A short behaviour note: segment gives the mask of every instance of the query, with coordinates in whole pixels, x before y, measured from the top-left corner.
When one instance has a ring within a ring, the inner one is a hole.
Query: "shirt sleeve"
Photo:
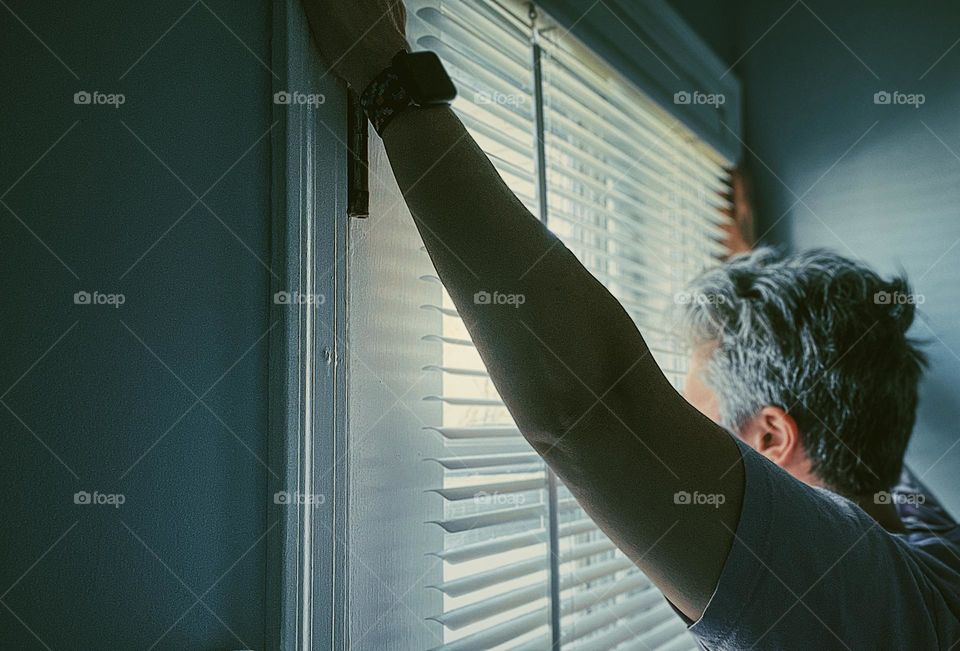
[[[937,604],[922,569],[905,542],[887,532],[856,505],[828,491],[804,485],[738,440],[745,473],[745,493],[735,538],[714,593],[702,616],[689,629],[710,651],[741,649],[870,649],[939,648],[936,616]]]

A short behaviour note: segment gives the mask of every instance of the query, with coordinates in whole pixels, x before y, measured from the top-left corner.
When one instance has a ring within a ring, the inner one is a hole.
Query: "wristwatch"
[[[456,89],[437,55],[430,51],[412,52],[402,50],[392,58],[391,65],[373,79],[360,96],[361,105],[378,134],[382,135],[384,130],[393,118],[410,108],[448,105],[456,96]]]

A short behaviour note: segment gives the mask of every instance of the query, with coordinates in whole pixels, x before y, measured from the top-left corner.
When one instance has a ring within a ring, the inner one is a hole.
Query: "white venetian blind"
[[[681,348],[669,335],[665,313],[687,281],[719,254],[725,174],[720,160],[679,125],[577,44],[541,39],[546,168],[538,171],[532,28],[519,13],[485,0],[407,0],[409,38],[414,47],[438,53],[460,91],[453,107],[512,189],[536,215],[538,173],[547,174],[547,224],[624,305],[636,321],[662,367],[679,388],[686,361]],[[423,525],[443,529],[443,545],[431,553],[443,561],[442,581],[425,588],[442,592],[442,609],[426,617],[443,626],[443,649],[547,649],[552,647],[551,611],[559,608],[562,649],[691,649],[696,646],[658,591],[604,536],[561,485],[554,509],[549,506],[545,465],[523,440],[496,392],[450,299],[442,291],[443,300],[420,307],[441,315],[439,330],[422,334],[422,345],[438,348],[441,362],[424,370],[440,377],[441,392],[421,397],[441,405],[442,420],[423,434],[441,438],[444,452],[428,461],[442,468],[442,483],[432,489],[443,503],[443,517]],[[559,577],[551,577],[549,519],[555,517],[559,532]],[[560,604],[551,604],[551,580],[559,581]],[[424,275],[410,282],[439,283],[435,275]]]

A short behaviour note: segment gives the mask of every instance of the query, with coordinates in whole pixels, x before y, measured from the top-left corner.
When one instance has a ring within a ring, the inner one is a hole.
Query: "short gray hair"
[[[795,418],[815,475],[833,490],[851,497],[889,489],[898,479],[915,418],[918,385],[926,359],[906,334],[914,318],[916,301],[904,276],[885,280],[864,265],[825,250],[814,250],[786,257],[766,248],[738,256],[700,276],[692,285],[680,318],[689,340],[694,345],[715,344],[703,379],[717,394],[722,425],[735,433],[765,406],[779,406]]]

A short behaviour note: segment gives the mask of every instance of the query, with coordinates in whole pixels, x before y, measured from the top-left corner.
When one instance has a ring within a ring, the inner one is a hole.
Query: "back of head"
[[[722,425],[735,432],[764,406],[777,406],[788,412],[797,423],[813,471],[824,484],[846,496],[858,496],[889,489],[899,477],[906,447],[914,424],[919,381],[925,364],[923,355],[906,335],[915,315],[916,301],[904,277],[885,280],[863,265],[828,251],[814,250],[784,258],[768,248],[733,258],[729,262],[702,275],[690,290],[695,298],[686,305],[683,319],[693,344],[715,343],[704,380],[718,396]]]

